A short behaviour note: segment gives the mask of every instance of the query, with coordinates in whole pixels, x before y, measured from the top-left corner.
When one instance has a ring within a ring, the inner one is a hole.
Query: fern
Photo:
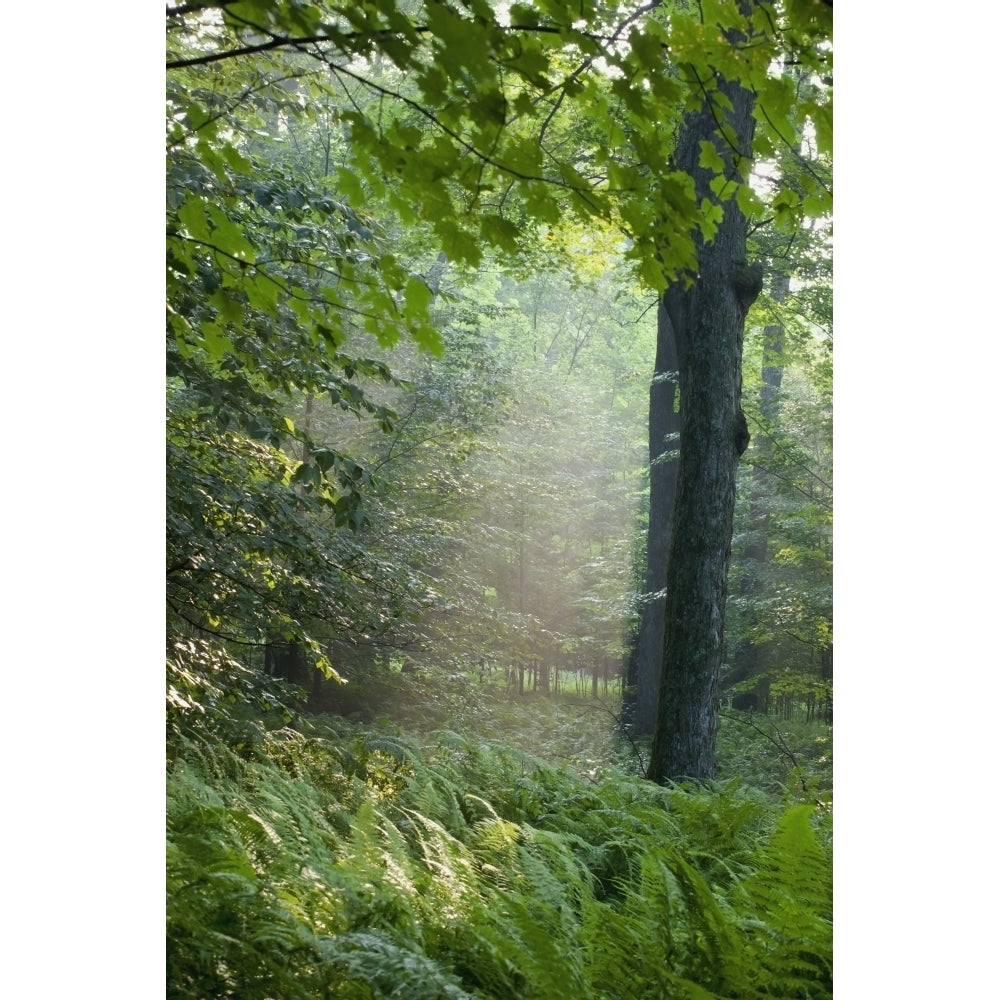
[[[758,868],[732,892],[733,906],[742,924],[752,962],[751,991],[746,993],[747,997],[774,996],[779,983],[783,996],[815,999],[832,996],[832,880],[829,859],[817,839],[811,820],[811,806],[797,806],[788,810],[779,822],[771,841],[760,850]]]
[[[384,733],[366,733],[340,723],[305,734],[286,729],[264,735],[237,751],[209,738],[173,736],[167,784],[168,997],[186,1000],[211,996],[256,1000],[331,997],[390,997],[498,1000],[606,1000],[824,998],[831,994],[831,880],[827,830],[807,808],[795,807],[778,816],[761,798],[735,781],[714,790],[665,789],[611,770],[597,783],[500,745],[443,732],[426,751]]]
[[[364,998],[406,998],[410,1000],[476,1000],[475,996],[461,988],[455,977],[447,972],[421,952],[377,931],[358,931],[323,940],[319,950],[323,961],[328,964],[338,984],[337,996]]]

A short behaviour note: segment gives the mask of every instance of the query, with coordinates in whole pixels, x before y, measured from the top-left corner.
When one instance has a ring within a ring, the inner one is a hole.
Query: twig
[[[780,733],[776,729],[774,736],[760,729],[751,719],[729,714],[724,712],[720,712],[721,716],[737,721],[749,726],[759,734],[766,738],[779,752],[788,757],[794,768],[800,767],[794,755],[785,742]]]
[[[642,754],[628,730],[622,722],[621,716],[617,714],[600,700],[598,700],[598,706],[604,711],[612,717],[615,722],[617,730],[627,739],[641,767],[641,774],[645,774],[648,766]]]

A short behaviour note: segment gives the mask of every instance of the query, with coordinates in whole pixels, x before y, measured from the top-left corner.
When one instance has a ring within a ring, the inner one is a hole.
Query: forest
[[[192,0],[166,9],[166,993],[169,998],[440,998],[597,1000],[833,996],[832,2],[825,0],[360,0]]]

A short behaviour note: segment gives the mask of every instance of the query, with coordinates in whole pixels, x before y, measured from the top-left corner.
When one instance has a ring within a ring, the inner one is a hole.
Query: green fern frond
[[[731,892],[732,905],[743,925],[748,952],[753,958],[752,991],[747,996],[772,996],[779,982],[789,995],[814,999],[832,997],[832,871],[828,857],[818,841],[811,820],[812,806],[797,806],[788,810],[780,820],[772,838],[760,851],[757,869]]]
[[[420,951],[377,931],[354,932],[323,940],[319,947],[321,957],[334,973],[337,995],[395,1000],[404,996],[408,1000],[478,1000],[474,995],[461,988],[459,981]]]
[[[379,733],[366,734],[361,741],[361,745],[365,753],[370,755],[381,754],[392,759],[399,764],[410,761],[414,758],[414,751],[400,738]]]
[[[175,739],[168,776],[168,997],[178,1000],[230,997],[236,1000],[311,1000],[317,996],[572,1000],[751,1000],[768,997],[816,1000],[831,993],[831,888],[827,816],[822,827],[807,809],[790,810],[777,819],[737,782],[710,791],[666,789],[611,771],[597,784],[495,744],[444,736],[427,755],[399,740],[340,726],[329,737],[281,732],[259,738],[251,755],[206,740]]]

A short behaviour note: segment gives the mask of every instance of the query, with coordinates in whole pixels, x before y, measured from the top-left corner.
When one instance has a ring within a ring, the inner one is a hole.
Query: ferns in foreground
[[[450,998],[606,1000],[645,998],[831,997],[831,894],[827,826],[802,805],[779,816],[735,783],[716,793],[665,789],[619,774],[594,783],[504,747],[445,734],[424,751],[391,737],[342,729],[319,738],[282,730],[241,755],[215,741],[177,737],[168,776],[168,996],[172,998]]]

